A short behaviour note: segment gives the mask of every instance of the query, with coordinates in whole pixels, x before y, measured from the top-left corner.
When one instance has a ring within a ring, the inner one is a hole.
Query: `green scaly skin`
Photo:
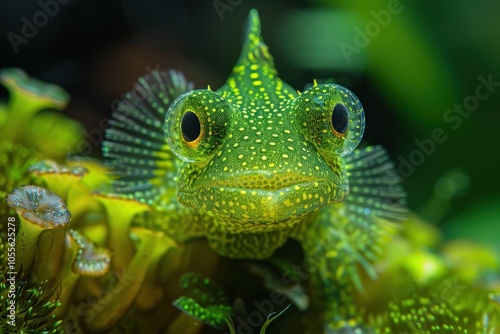
[[[253,9],[250,13],[242,53],[226,83],[216,91],[209,89],[195,90],[176,72],[153,72],[139,81],[136,91],[144,91],[148,94],[145,102],[128,94],[117,110],[128,119],[116,114],[104,146],[104,154],[120,178],[116,181],[114,191],[151,203],[164,212],[162,220],[166,230],[173,238],[184,241],[197,237],[206,237],[212,248],[220,254],[229,258],[266,259],[289,238],[295,238],[301,243],[308,258],[314,260],[316,267],[311,272],[326,309],[325,321],[330,327],[357,326],[357,316],[353,307],[352,284],[361,286],[355,269],[359,263],[373,276],[369,263],[379,254],[381,241],[390,229],[390,221],[401,217],[404,211],[401,201],[404,196],[385,153],[379,146],[354,152],[361,139],[364,128],[364,111],[358,99],[346,88],[332,84],[316,84],[300,94],[278,77],[272,57],[262,39],[258,14]],[[337,131],[332,121],[332,113],[339,104],[345,107],[349,118],[347,132]],[[159,131],[159,127],[166,137],[166,145]],[[196,131],[196,122],[200,123],[200,131]]]

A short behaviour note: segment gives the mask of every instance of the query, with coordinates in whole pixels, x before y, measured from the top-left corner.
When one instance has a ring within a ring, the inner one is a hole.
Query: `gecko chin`
[[[347,193],[347,186],[340,186],[331,181],[324,179],[298,179],[288,182],[283,182],[274,187],[246,183],[244,179],[238,178],[227,182],[220,181],[210,184],[200,184],[192,191],[187,191],[180,189],[178,195],[181,203],[187,206],[197,208],[204,211],[214,218],[229,222],[247,231],[252,229],[261,230],[263,226],[281,228],[285,224],[295,222],[299,218],[330,204],[342,201]]]

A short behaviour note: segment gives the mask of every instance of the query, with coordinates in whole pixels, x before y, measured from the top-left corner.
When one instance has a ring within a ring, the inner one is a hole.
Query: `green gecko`
[[[271,55],[261,36],[259,17],[255,9],[249,15],[243,47],[240,57],[226,83],[216,91],[209,89],[194,89],[179,72],[155,70],[138,81],[133,91],[125,94],[113,115],[103,148],[103,153],[116,176],[112,191],[147,202],[163,213],[162,222],[170,236],[182,242],[205,236],[212,248],[222,256],[238,259],[266,259],[290,238],[298,240],[302,245],[306,258],[316,259],[317,268],[310,273],[325,304],[325,322],[329,328],[356,327],[358,320],[352,299],[352,285],[361,287],[356,268],[360,265],[373,277],[374,272],[370,265],[380,252],[382,241],[392,228],[392,222],[404,217],[404,193],[385,151],[380,146],[355,150],[363,135],[365,123],[362,105],[355,95],[344,87],[333,84],[316,84],[300,94],[279,78]]]

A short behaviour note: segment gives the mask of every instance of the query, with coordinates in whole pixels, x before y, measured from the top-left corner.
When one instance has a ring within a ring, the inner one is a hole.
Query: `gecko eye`
[[[357,146],[361,140],[364,130],[364,114],[362,105],[356,96],[350,91],[344,87],[334,84],[321,84],[311,87],[302,93],[294,102],[297,112],[297,116],[300,124],[304,127],[303,132],[307,140],[314,144],[322,155],[327,159],[333,159],[339,156],[343,156],[353,151]]]
[[[192,142],[199,138],[201,134],[201,126],[200,121],[198,117],[195,113],[191,111],[187,111],[183,116],[181,120],[181,130],[183,138],[188,142]]]
[[[347,109],[343,104],[339,103],[338,102],[333,109],[331,120],[332,127],[336,135],[338,134],[342,135],[343,134],[347,131],[349,123],[349,113]]]
[[[166,140],[172,152],[181,159],[188,162],[201,161],[208,159],[216,152],[216,148],[221,144],[226,132],[229,122],[229,117],[232,112],[232,107],[222,96],[215,92],[210,90],[194,90],[178,97],[172,104],[167,111],[164,125]]]

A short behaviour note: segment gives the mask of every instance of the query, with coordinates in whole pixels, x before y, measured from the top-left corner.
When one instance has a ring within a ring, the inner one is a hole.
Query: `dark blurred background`
[[[313,79],[337,82],[354,91],[365,106],[367,123],[364,144],[380,144],[386,147],[397,165],[408,193],[408,201],[411,209],[443,230],[445,238],[467,237],[500,247],[499,135],[500,113],[500,2],[495,0],[465,1],[403,1],[299,0],[290,1],[212,0],[201,1],[63,0],[20,1],[0,1],[0,67],[21,67],[30,75],[63,86],[73,98],[65,113],[84,124],[90,141],[95,142],[102,138],[102,120],[109,117],[114,101],[131,88],[137,78],[156,67],[180,69],[199,89],[210,84],[213,89],[222,85],[239,55],[243,24],[250,8],[257,8],[261,17],[263,33],[282,79],[301,91]],[[99,157],[99,146],[95,145],[90,155]]]

